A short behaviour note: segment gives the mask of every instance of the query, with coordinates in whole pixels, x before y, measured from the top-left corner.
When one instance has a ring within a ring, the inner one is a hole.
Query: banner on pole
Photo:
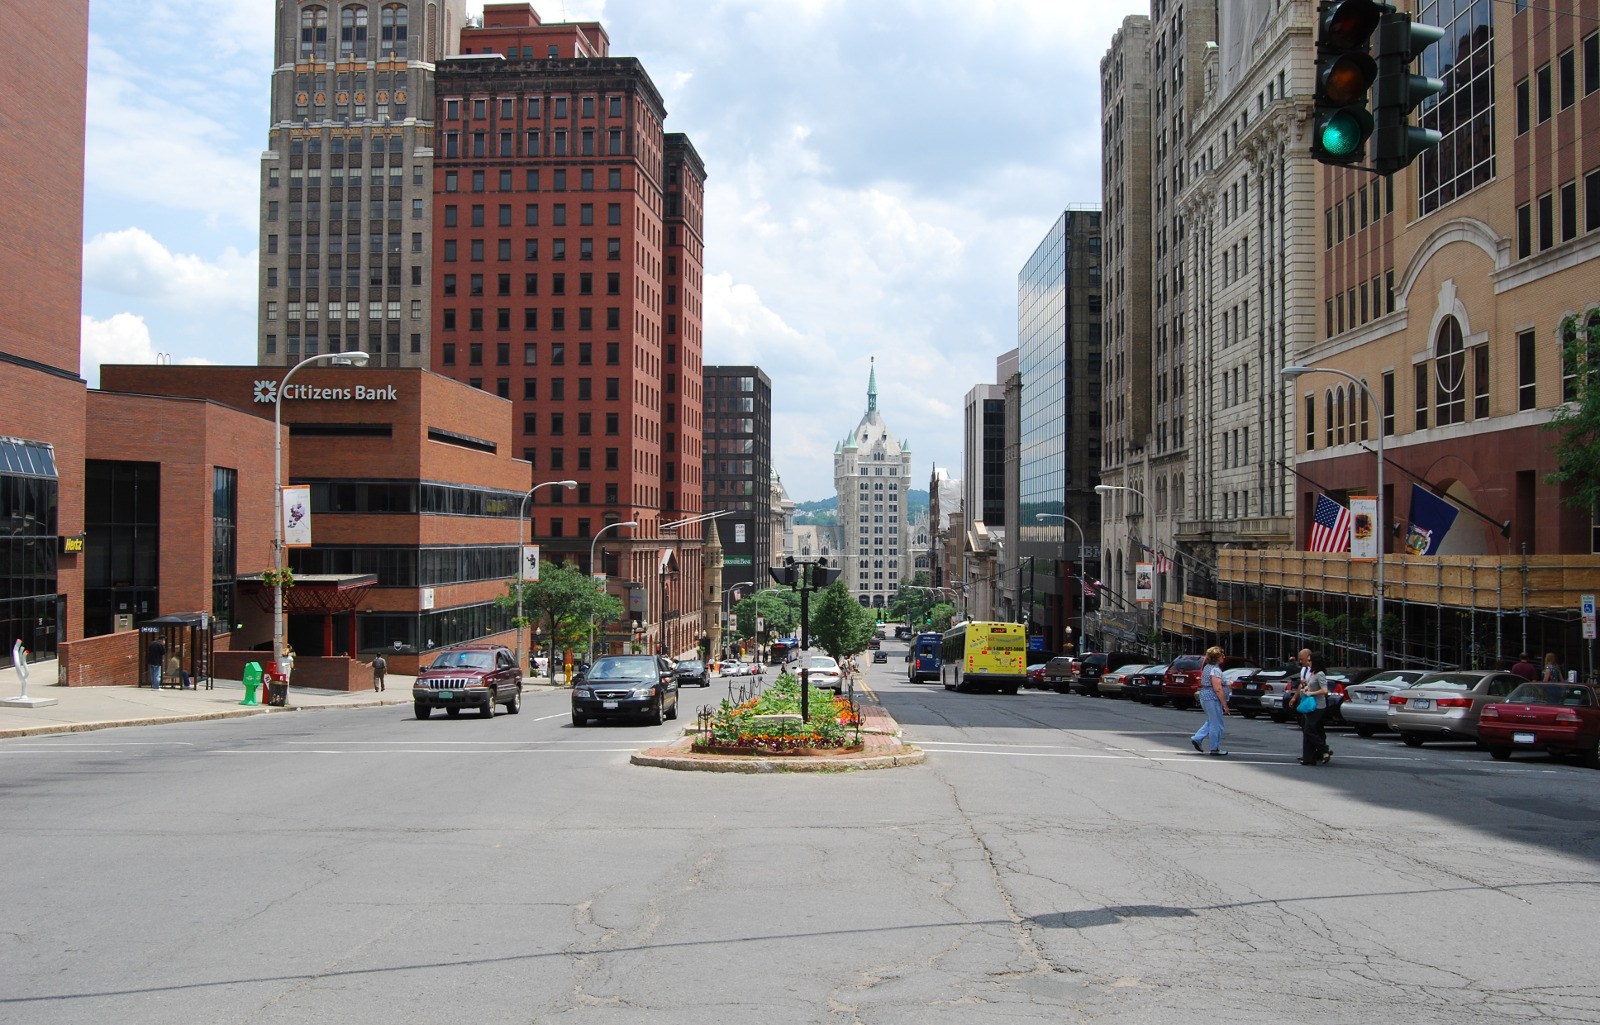
[[[1154,602],[1154,581],[1155,565],[1151,562],[1137,562],[1136,566],[1135,587],[1135,600],[1142,604],[1149,604]]]
[[[1350,552],[1352,561],[1376,561],[1378,555],[1377,498],[1369,496],[1353,496],[1348,500],[1351,517]]]
[[[525,582],[539,582],[540,576],[540,545],[521,545],[521,560],[519,566],[519,579]]]
[[[283,540],[286,547],[308,547],[312,545],[310,504],[310,486],[284,486],[281,490],[282,506]]]

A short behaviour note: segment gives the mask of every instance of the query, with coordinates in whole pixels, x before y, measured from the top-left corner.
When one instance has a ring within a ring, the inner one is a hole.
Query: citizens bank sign
[[[396,386],[372,387],[357,384],[353,387],[325,387],[309,385],[292,384],[283,390],[282,399],[286,401],[324,401],[343,402],[398,401],[398,394]],[[253,389],[253,401],[259,404],[275,404],[279,399],[279,380],[256,380]]]

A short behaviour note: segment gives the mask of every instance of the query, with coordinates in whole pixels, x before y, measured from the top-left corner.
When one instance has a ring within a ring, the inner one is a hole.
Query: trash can
[[[266,703],[270,706],[283,707],[287,705],[289,678],[283,671],[280,663],[272,660],[264,664],[264,671],[267,687],[267,699]]]
[[[239,703],[242,705],[259,705],[258,692],[263,682],[263,670],[261,664],[253,661],[245,664],[242,675],[242,680],[245,691],[245,699]]]

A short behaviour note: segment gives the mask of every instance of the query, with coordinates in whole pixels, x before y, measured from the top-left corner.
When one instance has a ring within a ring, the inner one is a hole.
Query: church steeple
[[[877,391],[875,377],[875,357],[870,358],[871,368],[869,372],[868,401],[868,413],[875,411],[877,407]]]

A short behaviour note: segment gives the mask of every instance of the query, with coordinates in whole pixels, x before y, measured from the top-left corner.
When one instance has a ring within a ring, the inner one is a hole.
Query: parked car
[[[1132,664],[1119,666],[1102,674],[1099,680],[1097,689],[1100,696],[1119,699],[1123,697],[1127,679],[1145,668],[1145,663]]]
[[[837,691],[842,690],[843,674],[836,660],[826,655],[812,655],[807,659],[808,678],[810,687]]]
[[[1122,689],[1123,695],[1128,700],[1141,703],[1148,703],[1152,697],[1159,694],[1167,665],[1163,664],[1147,666],[1128,676],[1124,681]]]
[[[702,687],[710,687],[710,672],[705,662],[697,659],[687,659],[677,663],[675,669],[677,680],[679,686],[692,685]]]
[[[1230,707],[1234,713],[1248,719],[1254,719],[1264,714],[1277,715],[1281,713],[1283,693],[1289,684],[1298,679],[1297,671],[1286,668],[1260,668],[1241,675],[1230,687]]]
[[[1390,696],[1387,717],[1388,728],[1399,733],[1406,746],[1421,746],[1427,739],[1476,740],[1479,717],[1484,706],[1507,698],[1525,680],[1509,672],[1491,671],[1445,671],[1426,674],[1409,687]]]
[[[1175,708],[1186,709],[1195,707],[1205,656],[1198,654],[1180,656],[1169,664],[1163,683],[1161,699],[1151,702],[1158,704],[1170,700]],[[1248,668],[1259,669],[1259,663],[1244,657],[1224,655],[1221,665],[1224,673],[1232,669]]]
[[[1133,651],[1110,651],[1086,653],[1076,667],[1075,675],[1071,685],[1073,692],[1089,696],[1099,696],[1099,682],[1107,669],[1130,665],[1142,666],[1150,663],[1150,657],[1145,653]]]
[[[732,660],[722,664],[718,675],[722,677],[735,677],[755,675],[759,674],[760,668],[758,664],[741,662],[737,660]]]
[[[1516,751],[1546,751],[1554,755],[1576,755],[1590,768],[1600,768],[1600,697],[1593,686],[1567,683],[1524,683],[1511,692],[1503,703],[1489,703],[1482,708],[1479,723],[1479,739],[1496,760],[1506,760]]]
[[[887,663],[888,659],[887,652],[880,648],[872,651],[872,657],[871,661],[875,664],[880,663]]]
[[[1046,663],[1037,663],[1026,666],[1026,686],[1035,688],[1048,689],[1048,685],[1045,681],[1043,675]]]
[[[1347,685],[1341,711],[1344,722],[1351,726],[1358,736],[1367,737],[1388,729],[1388,702],[1391,695],[1407,689],[1426,674],[1426,670],[1397,669],[1379,671],[1354,684]]]
[[[498,645],[466,645],[441,652],[430,665],[420,672],[413,685],[414,711],[417,719],[428,719],[435,708],[441,708],[453,719],[465,708],[474,708],[485,718],[493,717],[496,705],[503,704],[510,715],[520,712],[523,679],[515,656],[508,648]]]
[[[1069,693],[1070,684],[1075,675],[1075,669],[1078,659],[1071,656],[1056,656],[1047,662],[1042,673],[1043,680],[1047,688],[1059,693]]]
[[[667,659],[651,655],[616,655],[597,658],[582,682],[573,687],[571,707],[573,726],[582,728],[590,719],[640,719],[658,725],[667,719],[676,719],[678,711],[678,686],[676,673]]]

